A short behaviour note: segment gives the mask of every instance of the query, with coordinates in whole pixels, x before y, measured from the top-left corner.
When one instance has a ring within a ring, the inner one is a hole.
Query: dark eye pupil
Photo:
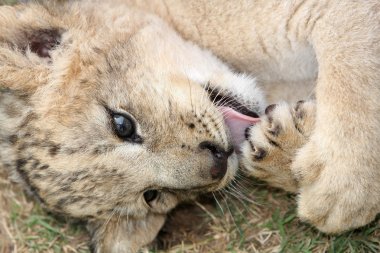
[[[131,121],[125,117],[121,115],[116,114],[112,116],[114,121],[116,134],[120,137],[124,137],[123,138],[132,136],[134,133],[134,127]]]
[[[154,200],[158,195],[158,191],[156,190],[149,190],[144,193],[144,198],[147,203],[148,203]]]

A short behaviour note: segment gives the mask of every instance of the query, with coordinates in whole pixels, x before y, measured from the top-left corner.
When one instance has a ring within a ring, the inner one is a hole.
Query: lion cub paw
[[[281,188],[285,190],[293,192],[297,190],[297,182],[291,171],[291,165],[298,149],[304,145],[308,139],[314,126],[315,120],[315,104],[311,101],[299,101],[293,108],[285,103],[277,104],[268,106],[265,111],[265,115],[261,117],[261,122],[251,127],[246,130],[246,140],[243,144],[241,150],[241,164],[248,172],[251,175],[269,183],[270,185]]]

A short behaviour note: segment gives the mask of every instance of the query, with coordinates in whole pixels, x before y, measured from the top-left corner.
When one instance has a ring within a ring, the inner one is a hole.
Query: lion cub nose
[[[217,144],[207,141],[203,142],[199,144],[199,149],[205,149],[209,150],[213,157],[214,162],[214,166],[211,168],[210,172],[212,179],[222,179],[226,173],[227,169],[228,161],[228,157],[233,153],[233,149],[232,148],[228,151],[221,147]]]

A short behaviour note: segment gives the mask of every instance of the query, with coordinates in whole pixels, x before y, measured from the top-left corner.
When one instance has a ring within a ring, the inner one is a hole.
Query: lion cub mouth
[[[245,133],[247,128],[261,121],[258,113],[254,112],[238,101],[235,97],[228,95],[223,94],[218,90],[207,88],[205,89],[208,93],[211,101],[216,105],[223,116],[225,123],[229,129],[231,136],[233,145],[235,150],[239,152],[241,144],[245,141]]]

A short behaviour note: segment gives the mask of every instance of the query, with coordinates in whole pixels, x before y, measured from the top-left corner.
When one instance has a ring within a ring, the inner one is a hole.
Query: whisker
[[[209,211],[200,203],[197,201],[195,201],[195,204],[200,208],[208,215],[210,216],[213,221],[217,221],[218,219]]]
[[[191,107],[195,114],[197,115],[197,109],[194,105],[193,103],[192,90],[192,86],[190,82],[190,79],[187,77],[188,84],[190,93],[190,101]]]
[[[222,213],[224,216],[224,210],[217,199],[213,191],[212,194],[214,198]]]
[[[252,204],[256,204],[256,202],[251,199],[247,196],[238,191],[235,187],[234,189],[233,186],[229,185],[228,187],[224,189],[225,191],[230,193],[231,194],[232,194],[237,197],[237,198],[242,199]]]
[[[114,208],[111,213],[107,219],[103,224],[103,225],[105,228],[109,225],[108,224],[112,218],[116,213],[116,211]]]

